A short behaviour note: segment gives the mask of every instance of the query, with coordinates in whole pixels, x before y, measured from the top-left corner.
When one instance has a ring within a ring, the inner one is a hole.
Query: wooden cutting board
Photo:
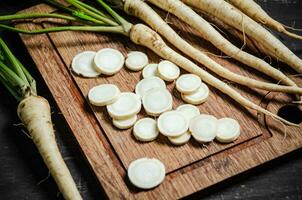
[[[127,199],[131,198],[140,199],[146,198],[155,199],[174,199],[187,196],[271,160],[301,147],[302,143],[301,128],[286,127],[287,136],[284,137],[285,127],[278,122],[255,112],[244,108],[225,95],[213,88],[207,102],[199,106],[201,113],[212,114],[218,118],[229,117],[237,119],[241,126],[241,135],[236,142],[229,144],[221,144],[217,142],[213,142],[207,145],[202,145],[192,140],[184,146],[176,147],[170,144],[166,137],[160,136],[156,141],[148,143],[137,142],[132,135],[131,130],[122,131],[114,128],[105,108],[99,108],[91,106],[87,103],[86,97],[90,88],[96,85],[104,83],[114,83],[123,91],[133,91],[136,84],[141,78],[141,72],[131,72],[125,69],[111,77],[103,76],[93,79],[87,79],[75,75],[69,70],[72,59],[77,53],[87,50],[97,51],[102,48],[111,47],[120,50],[124,55],[133,50],[139,50],[147,53],[151,62],[159,63],[160,58],[145,48],[135,45],[124,36],[111,34],[70,32],[62,32],[32,36],[21,35],[22,39],[50,90],[58,106],[65,118],[84,155],[95,174],[107,196],[113,199]],[[154,157],[160,160],[165,164],[167,174],[164,182],[158,187],[152,190],[139,190],[132,186],[127,179],[127,168],[131,161],[143,157]],[[229,83],[235,87],[241,94],[260,105],[275,113],[283,106],[291,102],[291,97],[279,94],[266,95],[264,91],[250,89]],[[193,30],[174,18],[169,18],[172,24],[177,26],[181,36],[203,51],[219,54],[210,44],[199,38]],[[230,70],[243,75],[261,80],[272,81],[255,71],[232,60],[212,56],[212,58]],[[174,101],[173,109],[184,103],[171,82],[168,86],[173,95]],[[54,12],[53,8],[41,4],[21,12]],[[29,23],[18,26],[30,30],[49,26],[44,23]],[[142,110],[138,117],[145,116]]]

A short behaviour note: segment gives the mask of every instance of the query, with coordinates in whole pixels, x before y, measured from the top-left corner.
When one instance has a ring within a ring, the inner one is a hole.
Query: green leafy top
[[[13,54],[3,40],[0,37],[0,81],[16,99],[17,100],[19,101],[32,94],[36,94],[37,92],[36,87],[36,83],[35,81],[27,70],[21,63]]]

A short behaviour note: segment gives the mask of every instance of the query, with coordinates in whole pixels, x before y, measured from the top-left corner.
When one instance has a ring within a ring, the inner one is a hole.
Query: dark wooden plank
[[[73,33],[67,32],[68,33],[51,34],[49,38],[45,36],[37,36],[33,37],[23,36],[23,39],[48,85],[83,151],[108,196],[118,197],[120,195],[126,197],[132,196],[139,199],[148,197],[156,199],[160,195],[163,199],[180,198],[188,195],[254,167],[289,152],[301,147],[302,143],[299,131],[301,130],[292,128],[287,131],[291,135],[284,140],[281,134],[274,134],[272,138],[263,127],[259,126],[259,130],[264,134],[260,137],[253,139],[257,134],[246,139],[252,139],[234,147],[220,152],[218,148],[209,154],[203,154],[199,155],[197,160],[191,160],[180,163],[177,162],[171,163],[169,170],[174,171],[168,174],[164,183],[160,186],[150,191],[138,191],[129,186],[124,180],[125,171],[122,168],[122,164],[116,159],[121,159],[125,168],[127,165],[127,160],[126,155],[120,154],[115,155],[114,151],[121,152],[120,147],[114,144],[118,138],[112,139],[113,132],[109,132],[112,125],[96,114],[99,124],[87,109],[85,111],[85,97],[89,88],[99,82],[92,80],[88,81],[74,76],[75,83],[73,82],[68,71],[68,66],[77,48],[72,46],[67,51],[63,44],[68,43],[68,38],[80,38],[83,43],[87,37],[89,42],[96,40],[107,41],[105,36],[96,36],[92,34]],[[220,62],[237,72],[252,76],[256,76],[248,70],[243,69],[236,64],[218,58],[216,62]],[[235,111],[241,114],[242,110],[237,110],[238,105],[234,104],[224,96],[214,90],[212,101],[221,98],[220,102],[228,101],[226,109],[234,108]],[[260,104],[259,90],[248,93],[241,88],[238,90]],[[220,105],[212,106],[208,105],[207,107],[200,107],[206,112],[210,110],[218,117],[225,116],[223,113],[214,113]],[[252,113],[243,124],[246,128],[254,122],[252,118],[255,118],[256,113]],[[165,158],[165,162],[172,161],[175,157],[171,154]],[[269,104],[269,109],[276,111],[278,105],[274,104]],[[92,49],[99,47],[95,44],[88,43]],[[272,123],[272,126],[281,127],[270,120],[266,123]],[[46,7],[42,6],[35,9],[46,11]],[[77,41],[72,39],[69,44],[79,44]],[[132,75],[133,80],[138,80],[138,75]],[[33,28],[38,25],[27,25],[26,28]],[[82,92],[82,96],[75,84],[76,82]],[[192,154],[193,150],[188,147],[187,152]],[[146,151],[148,153],[154,149],[148,147]],[[130,140],[123,144],[130,145],[132,140]],[[59,86],[64,86],[66,90],[60,90]],[[79,49],[87,50],[82,44]],[[100,131],[100,127],[97,125],[101,125],[105,132]],[[71,100],[75,107],[70,108]],[[197,152],[203,151],[199,146]],[[123,45],[119,44],[119,48],[122,50]],[[254,134],[248,127],[246,130]],[[54,46],[52,46],[50,39],[54,42]],[[83,136],[83,131],[88,131],[89,135],[87,132]],[[104,134],[110,137],[108,141]],[[108,144],[109,140],[114,149]],[[64,43],[62,44],[60,39],[64,39]],[[45,68],[45,65],[52,68],[53,69]],[[82,126],[83,121],[87,123]],[[125,44],[130,46],[130,42]],[[116,83],[121,83],[116,79]],[[107,175],[110,170],[111,175]],[[55,84],[53,80],[57,80]],[[132,88],[124,88],[129,90]],[[116,186],[113,190],[113,185]]]

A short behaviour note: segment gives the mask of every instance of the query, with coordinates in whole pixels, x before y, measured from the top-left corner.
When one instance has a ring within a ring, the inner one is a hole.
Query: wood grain
[[[102,77],[95,79],[85,79],[74,75],[69,71],[72,58],[78,53],[85,50],[98,50],[105,47],[113,47],[119,49],[124,55],[131,50],[140,50],[146,52],[152,62],[159,62],[160,58],[144,48],[136,46],[123,36],[97,33],[64,32],[33,36],[22,36],[23,40],[48,86],[90,165],[108,196],[115,198],[147,198],[157,199],[160,195],[161,199],[172,199],[186,196],[258,165],[302,146],[302,139],[299,133],[301,128],[289,128],[287,132],[289,136],[283,140],[282,129],[276,122],[256,113],[245,109],[212,87],[209,100],[199,107],[202,113],[214,114],[217,118],[230,116],[236,119],[240,122],[242,129],[242,135],[235,143],[224,145],[214,142],[210,144],[205,148],[193,141],[181,147],[172,147],[166,138],[160,136],[155,142],[143,144],[135,141],[130,130],[122,131],[115,129],[112,125],[108,115],[103,108],[89,107],[85,99],[90,88],[101,83],[113,83],[119,86],[122,91],[133,91],[135,85],[140,79],[140,73],[130,72],[124,69],[116,75],[111,77]],[[153,190],[147,191],[140,191],[132,187],[125,178],[127,167],[132,160],[143,156],[155,157],[161,160],[165,165],[168,173],[166,179],[163,184]],[[182,36],[201,50],[219,54],[211,45],[197,37],[196,33],[172,17],[170,22],[177,26]],[[213,59],[229,69],[237,73],[263,80],[268,78],[231,60],[212,56]],[[239,92],[260,105],[265,92],[236,86]],[[174,85],[169,83],[168,87],[174,95],[174,108],[183,103],[174,89]],[[25,11],[53,12],[51,8],[42,4]],[[285,102],[279,101],[268,104],[268,108],[275,112]],[[21,27],[28,29],[37,28],[41,25],[29,23]],[[272,128],[273,138],[266,128],[266,122]],[[283,96],[277,98],[289,102]],[[262,104],[267,107],[267,101]],[[144,115],[143,111],[140,116]]]

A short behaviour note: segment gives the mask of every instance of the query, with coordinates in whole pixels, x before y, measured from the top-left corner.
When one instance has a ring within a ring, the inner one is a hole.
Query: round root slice
[[[162,88],[155,88],[150,90],[143,96],[142,100],[143,106],[147,114],[151,116],[158,116],[162,113],[172,109],[172,105],[173,101],[171,93],[166,89]]]
[[[194,139],[202,143],[207,143],[213,141],[216,136],[217,130],[217,125],[218,121],[214,116],[202,114],[201,115],[194,117],[190,122],[190,124],[189,129]]]
[[[187,143],[190,139],[191,137],[191,133],[188,131],[185,132],[185,133],[179,136],[175,137],[168,137],[169,140],[172,144],[177,145],[183,145]]]
[[[188,122],[190,122],[192,118],[196,117],[196,116],[200,115],[200,110],[196,106],[189,104],[185,104],[178,106],[176,110],[181,112],[181,114],[183,114],[186,118]]]
[[[71,66],[73,72],[84,77],[91,78],[99,76],[101,73],[95,70],[94,63],[93,61],[96,54],[96,52],[90,51],[85,51],[83,52],[78,54],[73,58]]]
[[[133,51],[128,54],[127,57],[125,64],[127,68],[134,71],[138,71],[143,69],[147,64],[148,66],[148,57],[145,53],[138,51]]]
[[[150,189],[155,187],[162,183],[165,177],[165,167],[163,163],[157,159],[153,158],[141,158],[131,162],[129,166],[127,171],[128,177],[131,183],[135,186],[142,189]]]
[[[120,92],[119,88],[115,85],[111,84],[101,84],[103,85],[96,86],[89,90],[88,97],[90,103],[96,106],[103,106],[111,104],[115,102],[120,96]]]
[[[171,62],[167,60],[162,60],[158,65],[158,74],[163,80],[168,81],[172,81],[176,80],[179,76],[180,74],[180,70],[178,66]]]
[[[194,74],[184,74],[179,77],[176,82],[176,88],[180,93],[185,94],[191,94],[197,91],[198,89],[201,85],[201,81],[200,77]]]
[[[142,97],[150,90],[156,88],[166,88],[166,86],[165,82],[161,79],[157,77],[150,77],[148,78],[143,79],[136,85],[135,92],[135,93]]]
[[[147,142],[155,140],[158,137],[159,133],[157,126],[157,124],[155,120],[151,118],[143,118],[141,119],[135,123],[133,130],[133,133],[136,139],[143,142]]]
[[[115,49],[109,48],[104,48],[97,52],[94,58],[95,67],[97,71],[101,72],[103,74],[108,75],[112,75],[118,72],[123,67],[124,63],[124,57],[121,52]]]
[[[190,104],[197,105],[201,104],[205,102],[209,96],[209,89],[207,85],[203,83],[201,83],[201,85],[196,92],[195,92],[191,94],[181,94],[182,99],[186,102]]]
[[[217,131],[216,139],[220,142],[223,143],[229,143],[234,141],[239,137],[240,133],[240,126],[237,120],[230,118],[223,118],[218,120]]]
[[[184,134],[187,130],[188,132],[189,124],[185,117],[178,111],[168,111],[159,116],[157,125],[160,132],[161,133],[166,136],[171,137],[182,136],[180,135]]]
[[[118,120],[120,119],[113,119],[113,125],[118,128],[121,129],[128,129],[130,128],[136,123],[137,119],[137,115],[133,115],[135,116],[132,116],[129,118]]]
[[[140,97],[137,95],[133,93],[127,92],[125,92],[120,94],[120,96],[113,104],[107,105],[107,110],[110,116],[115,119],[126,119],[140,112],[141,108],[141,104]]]
[[[157,76],[157,70],[158,64],[149,64],[143,69],[142,74],[143,78],[147,78],[155,76]]]

